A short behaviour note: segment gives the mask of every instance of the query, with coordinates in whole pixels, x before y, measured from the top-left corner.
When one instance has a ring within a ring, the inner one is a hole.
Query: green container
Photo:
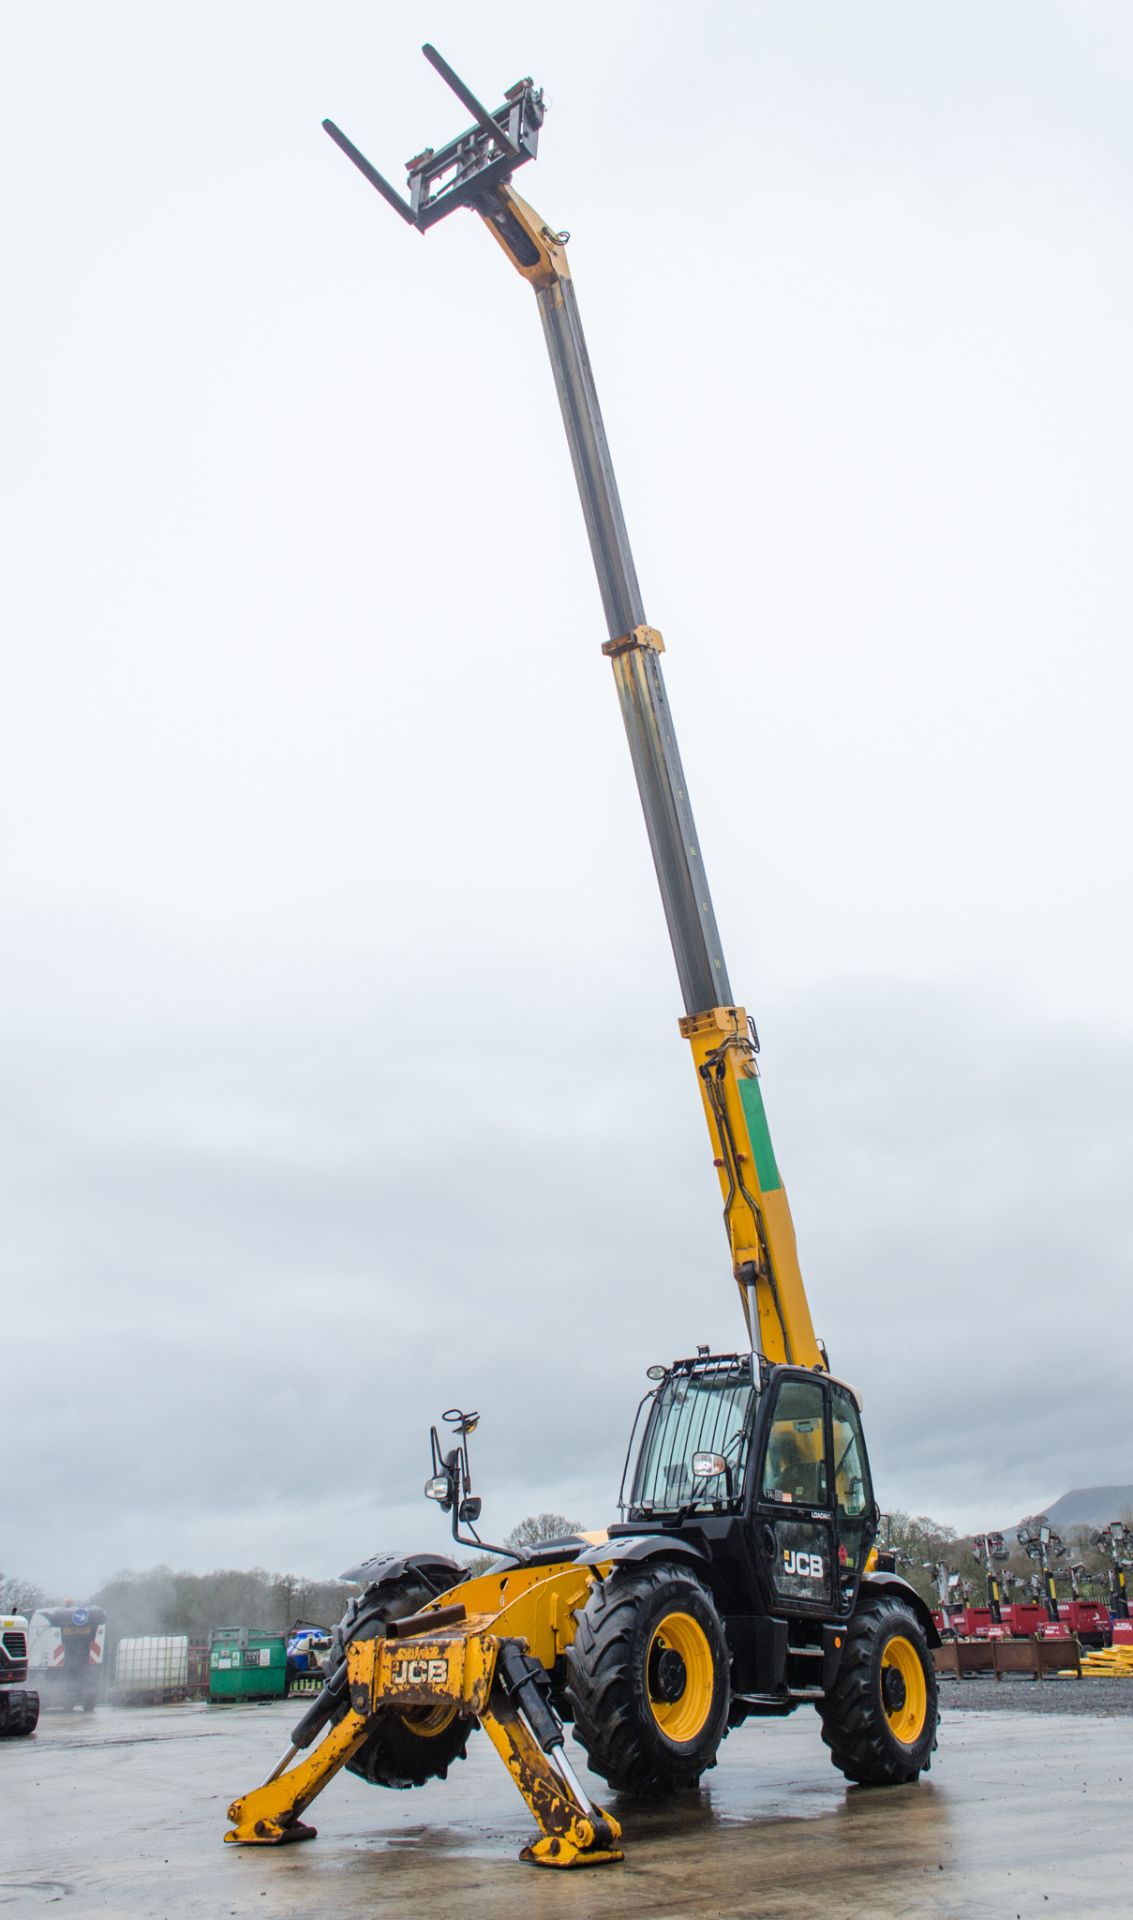
[[[258,1700],[283,1697],[286,1689],[286,1637],[256,1629],[215,1629],[210,1635],[209,1668],[209,1701]]]

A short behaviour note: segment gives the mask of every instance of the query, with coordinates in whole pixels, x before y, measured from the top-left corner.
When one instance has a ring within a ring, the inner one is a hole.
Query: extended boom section
[[[503,107],[489,114],[431,46],[424,54],[474,116],[474,128],[438,152],[428,149],[408,164],[409,200],[398,194],[330,121],[326,130],[403,218],[423,231],[460,205],[478,212],[511,263],[535,292],[609,633],[603,649],[611,663],[685,1008],[681,1029],[692,1048],[724,1202],[724,1218],[751,1345],[768,1359],[825,1369],[826,1358],[816,1339],[798,1261],[793,1221],[771,1144],[759,1083],[755,1044],[746,1012],[733,998],[660,664],[665,641],[647,621],[566,252],[566,235],[549,227],[509,184],[515,169],[534,156],[545,109],[542,94],[527,78],[508,90]]]

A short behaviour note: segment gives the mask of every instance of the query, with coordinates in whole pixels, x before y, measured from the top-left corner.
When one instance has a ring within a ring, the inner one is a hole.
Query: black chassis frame
[[[731,1726],[753,1715],[785,1715],[803,1704],[819,1702],[836,1680],[848,1623],[864,1595],[890,1594],[911,1608],[931,1647],[941,1644],[928,1606],[909,1583],[893,1572],[855,1573],[848,1579],[835,1578],[833,1606],[823,1601],[785,1600],[773,1590],[769,1560],[773,1545],[759,1539],[765,1523],[755,1515],[756,1493],[776,1388],[785,1379],[824,1381],[829,1377],[806,1368],[757,1362],[760,1378],[745,1483],[741,1494],[717,1512],[634,1518],[611,1526],[609,1545],[590,1548],[578,1558],[585,1563],[628,1562],[658,1558],[685,1560],[712,1590],[726,1633],[732,1669]],[[734,1358],[746,1364],[747,1356],[704,1356],[676,1363],[666,1372],[692,1371]],[[866,1558],[880,1517],[875,1506],[873,1524],[862,1536],[862,1556]],[[821,1509],[834,1529],[834,1508]]]

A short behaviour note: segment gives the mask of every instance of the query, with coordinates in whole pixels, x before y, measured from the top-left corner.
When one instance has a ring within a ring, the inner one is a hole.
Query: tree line
[[[299,1620],[331,1627],[341,1618],[347,1604],[360,1589],[342,1581],[320,1581],[290,1573],[228,1569],[197,1573],[158,1565],[146,1570],[120,1570],[93,1592],[75,1593],[75,1601],[104,1608],[111,1644],[123,1637],[185,1634],[194,1642],[205,1642],[214,1628],[237,1627],[283,1633]],[[525,1518],[508,1534],[505,1545],[516,1550],[578,1530],[576,1525],[560,1515],[545,1513]],[[30,1581],[0,1572],[0,1611],[28,1615],[50,1598]],[[493,1556],[485,1554],[467,1561],[470,1572],[480,1572]]]
[[[212,1630],[229,1626],[284,1633],[298,1620],[329,1626],[340,1618],[348,1601],[359,1589],[341,1581],[316,1581],[299,1575],[254,1568],[249,1570],[219,1569],[204,1573],[177,1571],[160,1565],[147,1570],[118,1572],[87,1599],[106,1611],[111,1638],[142,1635],[187,1634],[192,1641],[206,1642]]]

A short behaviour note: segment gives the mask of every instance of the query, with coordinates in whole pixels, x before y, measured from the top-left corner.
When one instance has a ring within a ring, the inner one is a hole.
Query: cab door
[[[852,1610],[858,1586],[877,1528],[877,1514],[859,1409],[853,1395],[841,1383],[832,1381],[829,1388],[831,1402],[832,1484],[841,1610],[847,1613]]]
[[[781,1375],[773,1385],[755,1494],[754,1521],[775,1609],[788,1613],[829,1613],[834,1603],[834,1550],[827,1396],[824,1383],[813,1375],[796,1376]]]

